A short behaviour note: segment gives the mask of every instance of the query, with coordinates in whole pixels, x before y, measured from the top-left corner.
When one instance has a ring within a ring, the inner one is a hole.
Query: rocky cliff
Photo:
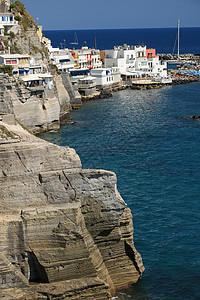
[[[10,7],[10,2],[8,5],[11,12],[14,16],[18,23],[18,24],[13,26],[7,30],[7,35],[0,38],[4,44],[6,50],[8,51],[8,47],[10,47],[11,53],[29,54],[35,57],[36,63],[40,64],[44,63],[44,68],[48,61],[48,52],[44,45],[41,42],[39,37],[37,33],[38,28],[32,16],[27,12],[25,7],[23,3],[19,1],[14,1]],[[0,10],[2,13],[3,7],[2,6],[6,4],[2,4],[0,6]],[[2,2],[7,2],[4,0],[2,0]]]
[[[66,118],[71,108],[69,95],[63,84],[62,79],[60,75],[54,75],[54,84],[52,90],[48,90],[48,88],[41,87],[31,88],[25,88],[21,81],[5,74],[0,74],[0,111],[5,112],[14,113],[15,117],[23,124],[29,127],[32,132],[37,133],[53,129],[59,129],[60,125],[60,118]],[[7,111],[4,111],[4,107],[6,107]]]
[[[116,174],[103,170],[82,170],[80,159],[73,149],[66,147],[60,147],[34,137],[18,125],[8,125],[0,121],[0,262],[0,291],[1,299],[95,299],[103,300],[110,299],[117,289],[123,288],[138,281],[144,269],[140,254],[136,251],[133,241],[133,233],[132,214],[116,189]]]

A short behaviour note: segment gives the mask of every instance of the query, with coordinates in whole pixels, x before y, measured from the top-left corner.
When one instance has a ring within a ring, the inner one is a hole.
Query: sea
[[[83,46],[87,46],[90,48],[96,48],[102,50],[111,49],[115,46],[124,45],[124,44],[131,45],[145,45],[149,48],[156,48],[157,53],[177,53],[177,28],[157,28],[155,29],[115,29],[81,30],[73,31],[75,30],[58,30],[44,31],[44,36],[52,40],[52,47],[66,48],[74,48],[79,49]],[[200,27],[190,28],[184,28],[180,28],[180,54],[185,53],[200,54]],[[76,41],[78,41],[78,45],[70,44]]]
[[[41,138],[62,146],[69,146],[75,148],[81,159],[83,168],[104,169],[114,171],[117,175],[118,180],[117,187],[123,198],[131,209],[133,215],[134,229],[134,241],[136,248],[142,255],[145,271],[140,281],[128,289],[120,292],[116,295],[116,299],[123,300],[131,299],[136,300],[195,300],[200,299],[200,220],[199,216],[200,208],[200,121],[192,119],[191,116],[200,114],[200,82],[174,86],[169,86],[158,89],[140,91],[128,89],[114,93],[112,98],[90,101],[85,103],[80,109],[71,112],[72,122],[61,126],[60,131],[41,134]],[[132,30],[110,30],[102,32],[98,31],[82,32],[77,31],[77,36],[82,40],[89,40],[92,44],[92,38],[95,34],[101,49],[108,48],[122,43],[133,44],[142,39],[150,47],[156,48],[160,52],[169,53],[172,45],[171,37],[175,34],[175,29],[134,29]],[[182,42],[182,52],[200,53],[200,28],[185,28],[181,35],[186,38]],[[54,47],[63,39],[72,39],[74,33],[67,31],[51,32],[45,33],[52,40]]]

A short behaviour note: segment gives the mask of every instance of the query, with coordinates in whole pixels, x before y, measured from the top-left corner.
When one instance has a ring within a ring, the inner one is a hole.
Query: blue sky
[[[177,19],[180,18],[182,27],[200,27],[200,0],[70,0],[21,0],[35,20],[39,18],[39,25],[43,25],[43,29],[47,30],[50,29],[76,30],[81,29],[112,29],[117,28],[154,28],[177,27]]]

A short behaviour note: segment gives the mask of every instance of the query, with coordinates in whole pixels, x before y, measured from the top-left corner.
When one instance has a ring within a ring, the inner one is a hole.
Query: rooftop
[[[20,54],[16,54],[18,53],[14,54],[0,54],[0,57],[11,59],[14,58],[30,58],[31,56],[27,54],[22,54],[24,55]]]

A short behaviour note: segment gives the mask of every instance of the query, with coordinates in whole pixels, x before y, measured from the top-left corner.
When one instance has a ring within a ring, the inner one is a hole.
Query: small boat
[[[76,32],[75,33],[75,37],[74,42],[69,43],[72,45],[78,45],[79,44],[78,39]]]

